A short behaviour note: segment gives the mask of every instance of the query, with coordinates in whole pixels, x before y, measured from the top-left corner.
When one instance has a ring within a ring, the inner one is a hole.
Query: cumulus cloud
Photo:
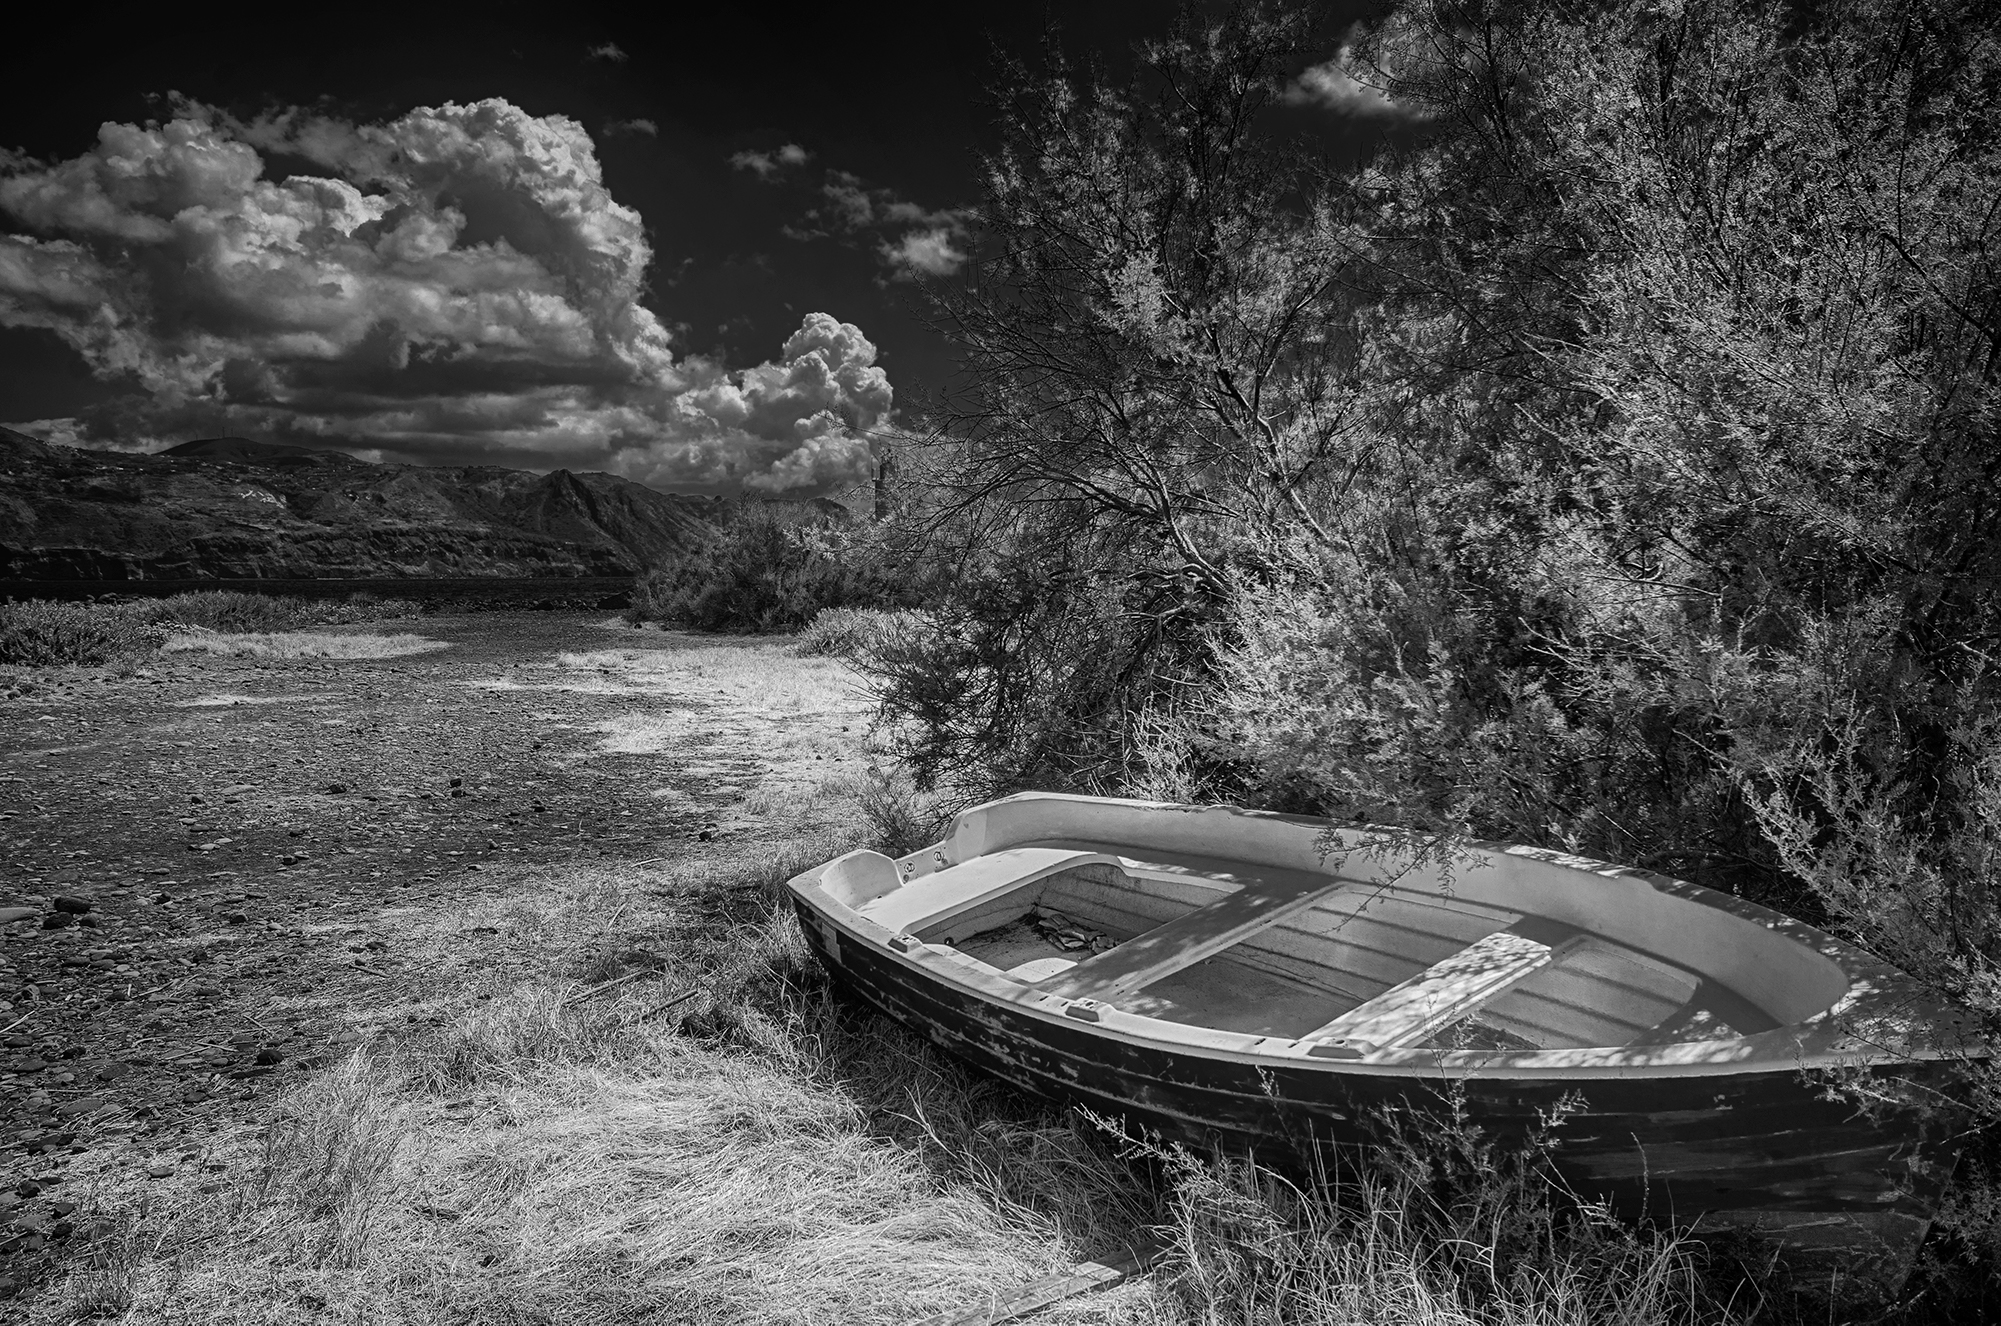
[[[588,53],[589,58],[606,60],[616,63],[623,63],[630,57],[614,43],[607,43],[589,48]]]
[[[745,150],[732,155],[730,162],[733,167],[754,172],[760,179],[771,180],[786,168],[801,166],[810,159],[811,153],[796,143],[789,143],[767,153]]]
[[[796,239],[869,235],[878,237],[875,248],[892,281],[952,275],[967,259],[961,247],[969,232],[970,211],[950,209],[930,210],[900,197],[889,189],[867,187],[859,177],[842,171],[830,171],[820,193],[824,201],[807,213],[805,224],[789,227],[786,233]]]
[[[1356,76],[1352,47],[1344,45],[1333,60],[1308,68],[1285,90],[1284,99],[1287,104],[1320,107],[1355,116],[1380,119],[1414,120],[1421,117],[1396,104],[1383,89]]]
[[[826,314],[810,314],[774,360],[736,373],[706,358],[675,358],[666,326],[638,300],[652,255],[639,215],[607,192],[589,135],[564,116],[534,117],[501,99],[416,109],[388,124],[355,124],[296,109],[246,123],[191,104],[165,125],[104,125],[96,148],[68,162],[0,162],[0,212],[20,233],[0,233],[0,324],[47,329],[76,349],[100,376],[134,384],[138,390],[48,428],[98,445],[162,442],[223,430],[315,445],[341,445],[404,458],[607,468],[663,486],[780,488],[829,483],[867,471],[867,436],[889,417],[893,393],[863,332]],[[263,151],[309,161],[322,175],[265,178]]]
[[[657,138],[659,131],[657,123],[648,118],[634,118],[623,120],[613,120],[606,123],[604,130],[606,136],[617,136],[625,134],[638,134]]]

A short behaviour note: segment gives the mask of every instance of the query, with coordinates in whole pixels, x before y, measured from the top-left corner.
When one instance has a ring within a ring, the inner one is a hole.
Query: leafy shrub
[[[157,649],[163,640],[162,632],[113,607],[50,601],[26,601],[0,604],[0,663],[30,666],[100,665]]]
[[[728,524],[708,543],[669,564],[647,570],[636,581],[625,620],[633,624],[648,620],[707,630],[740,633],[772,633],[798,630],[827,608],[879,608],[910,602],[913,590],[863,549],[858,538],[827,526],[803,525],[776,512],[753,507]]]

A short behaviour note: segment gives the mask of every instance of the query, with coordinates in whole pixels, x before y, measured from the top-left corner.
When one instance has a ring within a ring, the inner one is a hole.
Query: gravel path
[[[784,646],[626,630],[600,614],[496,613],[393,624],[452,646],[437,652],[383,659],[279,662],[169,654],[134,677],[87,671],[0,674],[0,1209],[0,1296],[17,1292],[60,1263],[80,1185],[214,1167],[207,1140],[258,1116],[263,1096],[388,1024],[427,1021],[531,959],[495,950],[494,928],[473,922],[512,891],[550,887],[566,863],[687,858],[810,799],[813,786],[856,766],[866,708],[828,662],[789,660],[789,672],[818,670],[810,694],[761,686],[756,662]]]

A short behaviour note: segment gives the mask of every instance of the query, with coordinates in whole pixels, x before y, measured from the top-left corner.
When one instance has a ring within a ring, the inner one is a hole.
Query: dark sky
[[[0,174],[0,232],[14,232],[14,286],[1,250],[0,419],[55,440],[143,449],[222,431],[358,448],[390,458],[607,468],[668,487],[823,485],[855,462],[854,437],[894,423],[887,391],[905,408],[950,372],[950,350],[918,321],[923,276],[950,269],[992,134],[985,96],[996,46],[1033,59],[1047,24],[1042,8],[927,4],[739,10],[553,3],[536,7],[242,9],[165,5],[134,17],[79,4],[74,27],[44,18],[42,40],[12,45],[0,83],[0,148],[26,155]],[[1060,39],[1070,53],[1126,65],[1131,44],[1170,27],[1170,5],[1092,0],[1063,7]],[[608,196],[575,207],[570,166],[549,162],[547,116],[582,126]],[[250,150],[262,158],[265,187],[297,175],[351,180],[360,194],[279,197],[223,165]],[[99,126],[167,121],[206,121],[207,139],[99,144]],[[494,99],[512,110],[443,122],[405,120],[415,110]],[[536,180],[495,162],[489,139],[535,158]],[[638,213],[632,234],[610,233],[623,208]],[[635,373],[657,380],[645,391],[610,379]],[[657,316],[660,330],[633,324],[633,305]]]

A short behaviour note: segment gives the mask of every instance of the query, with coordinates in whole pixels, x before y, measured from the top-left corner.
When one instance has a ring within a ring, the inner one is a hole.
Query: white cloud
[[[957,272],[966,260],[966,254],[954,246],[952,232],[945,227],[908,232],[893,244],[886,242],[879,246],[879,254],[892,273],[892,279],[903,280],[949,276]]]
[[[601,45],[595,46],[588,49],[588,58],[609,60],[615,63],[624,63],[629,57],[617,44],[608,42]]]
[[[770,180],[786,168],[801,166],[810,159],[811,153],[796,143],[787,143],[768,153],[745,150],[731,155],[730,162],[733,167],[751,171],[761,179]]]
[[[0,214],[28,233],[0,234],[0,324],[48,329],[74,347],[100,375],[135,381],[143,392],[61,423],[95,445],[122,445],[226,431],[424,459],[612,468],[664,485],[780,486],[862,466],[867,434],[889,416],[893,392],[861,330],[823,314],[809,315],[775,361],[735,373],[705,358],[675,359],[666,326],[638,300],[652,254],[638,214],[606,191],[590,136],[564,116],[535,117],[502,100],[416,109],[388,124],[354,124],[295,109],[247,124],[187,103],[167,125],[105,125],[94,150],[53,166],[16,157],[0,165]],[[260,149],[305,158],[325,174],[266,179]]]
[[[1318,106],[1345,114],[1363,117],[1412,120],[1422,118],[1394,102],[1383,89],[1356,76],[1352,48],[1344,44],[1334,59],[1307,69],[1286,89],[1284,100],[1287,104]]]
[[[867,187],[861,178],[843,171],[830,171],[821,192],[825,202],[807,214],[807,225],[786,228],[788,236],[797,239],[823,238],[831,234],[855,235],[872,233],[880,237],[875,248],[893,281],[954,274],[967,261],[961,245],[967,237],[972,213],[965,209],[930,210],[900,197],[893,190]]]
[[[650,137],[657,137],[659,132],[657,123],[644,117],[624,120],[613,120],[606,123],[604,130],[606,136],[617,136],[623,134],[640,134]]]

